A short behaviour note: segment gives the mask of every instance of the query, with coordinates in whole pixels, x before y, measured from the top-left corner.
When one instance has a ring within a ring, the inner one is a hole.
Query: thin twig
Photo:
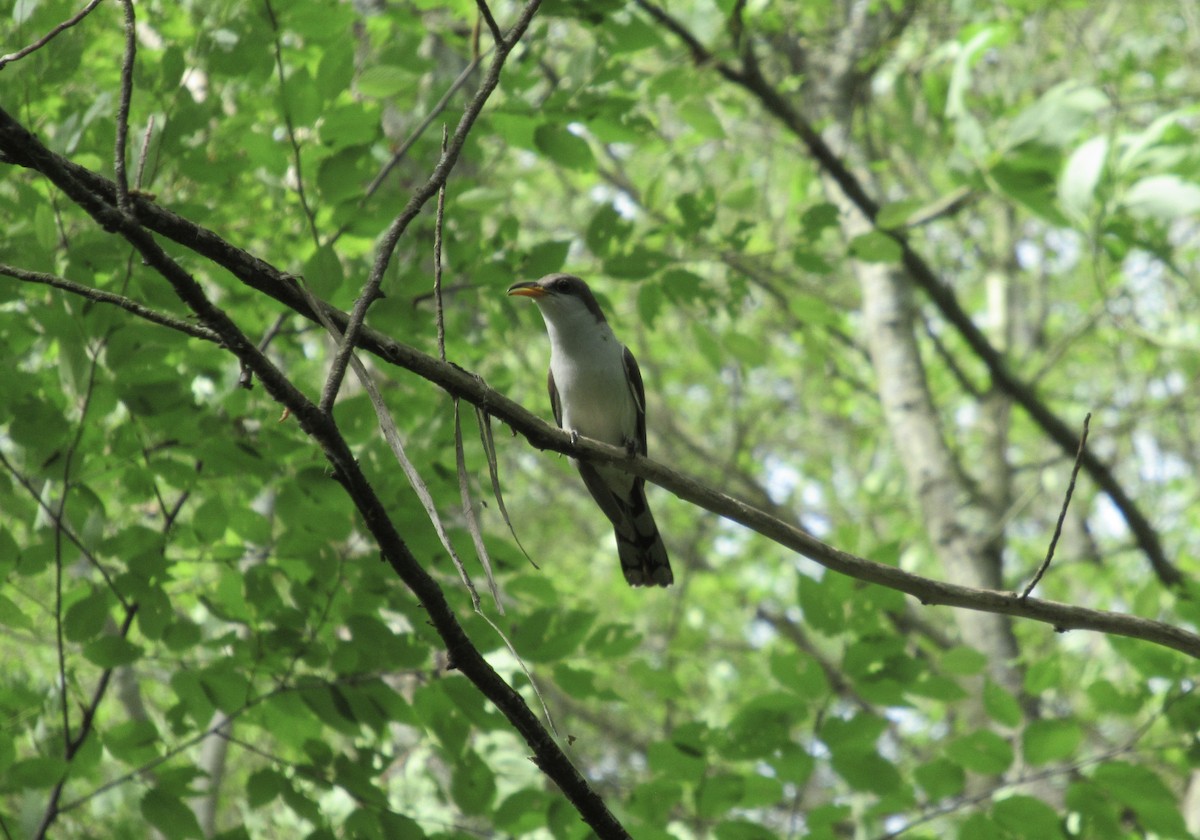
[[[1056,524],[1054,532],[1045,557],[1033,578],[1024,589],[1020,596],[1021,600],[1026,600],[1039,582],[1050,565],[1060,536],[1068,509],[1075,487],[1078,474],[1080,470],[1088,436],[1091,414],[1089,411],[1084,419],[1077,452],[1070,479]]]
[[[735,68],[713,55],[680,21],[649,0],[634,0],[655,22],[678,37],[690,51],[696,66],[713,68],[719,75],[758,99],[761,105],[802,142],[811,156],[865,218],[874,224],[879,212],[879,203],[870,196],[860,181],[794,104],[794,100],[766,81],[751,48],[752,39],[744,39],[742,68]],[[1077,441],[1075,431],[1044,402],[1032,385],[1017,376],[1002,353],[996,349],[962,306],[951,286],[943,281],[903,234],[889,233],[902,249],[901,261],[907,273],[961,335],[988,370],[997,387],[1009,394],[1064,452],[1071,452]],[[1168,559],[1156,530],[1107,465],[1089,451],[1084,453],[1082,466],[1119,510],[1160,581],[1167,586],[1176,587],[1185,581],[1181,571]]]
[[[334,420],[311,401],[268,357],[260,352],[229,315],[209,298],[203,286],[170,255],[146,227],[117,210],[102,193],[94,191],[40,141],[0,107],[0,154],[10,154],[21,164],[39,171],[104,229],[122,236],[135,248],[145,264],[164,278],[183,302],[208,326],[219,334],[225,347],[249,367],[270,395],[285,407],[328,459],[335,479],[342,485],[380,549],[380,553],[421,604],[458,670],[501,712],[532,751],[534,764],[558,787],[598,837],[627,839],[630,835],[521,696],[484,657],[454,613],[437,581],[425,570],[403,538]],[[539,3],[531,0],[523,25],[513,30],[519,35]],[[301,301],[303,307],[326,313],[321,303]]]
[[[1017,594],[945,583],[844,552],[781,519],[659,463],[586,438],[571,441],[570,435],[490,387],[477,374],[441,360],[365,326],[359,340],[364,350],[480,407],[524,436],[532,446],[601,464],[608,464],[654,483],[688,502],[746,526],[760,535],[837,573],[906,593],[923,602],[1018,617],[1063,629],[1082,629],[1139,639],[1200,659],[1200,635],[1167,623],[1118,612],[1098,610],[1034,598],[1021,601]],[[147,231],[154,231],[225,268],[242,283],[282,303],[301,316],[318,322],[322,316],[340,326],[349,323],[349,315],[325,302],[304,296],[293,277],[206,229],[154,204],[144,197],[134,197],[139,219]],[[115,200],[113,182],[50,151],[0,106],[0,152],[18,165],[44,173],[86,209],[101,213],[96,204]],[[303,400],[284,378],[271,388],[288,389],[288,400]],[[323,431],[324,421],[310,415],[305,420]],[[323,447],[338,438],[317,436]],[[491,687],[478,684],[491,699]],[[401,577],[410,582],[406,565]]]
[[[106,694],[114,668],[110,667],[104,670],[98,682],[90,702],[83,712],[79,731],[74,738],[68,738],[65,758],[68,765],[92,732],[93,725],[99,706]],[[42,820],[34,836],[38,840],[46,837],[48,831],[61,812],[59,804],[64,787],[69,777],[69,771],[64,771],[63,775],[51,790]],[[127,637],[138,608],[138,604],[132,604],[126,611],[118,636],[123,639]]]
[[[114,146],[114,170],[117,189],[117,205],[121,212],[132,216],[132,207],[130,203],[128,177],[126,168],[130,110],[133,90],[133,75],[136,56],[136,21],[132,0],[120,0],[124,14],[125,46],[121,69],[120,95],[117,114],[116,129],[116,138]]]
[[[460,156],[468,135],[484,106],[499,83],[500,75],[508,57],[528,27],[542,0],[528,0],[507,38],[497,43],[492,62],[474,97],[465,110],[455,130],[446,152],[441,158],[426,183],[413,194],[405,207],[389,227],[383,238],[369,276],[354,305],[339,348],[334,358],[319,405],[320,411],[330,414],[366,316],[367,310],[380,295],[380,287],[398,242],[411,223],[447,179]]]
[[[492,13],[485,0],[475,0],[480,13],[488,27],[496,44],[501,44],[504,40],[503,35]]]
[[[445,197],[445,182],[438,189],[436,208],[434,234],[434,292],[436,332],[439,358],[446,362],[444,310],[442,294],[442,252]],[[448,131],[443,123],[441,146],[441,155],[446,155]]]
[[[141,147],[139,153],[134,188],[138,190],[143,189],[143,180],[145,167],[148,159],[149,149],[155,125],[155,118],[153,114],[149,118],[143,135]]]
[[[62,32],[76,25],[95,9],[102,0],[91,0],[84,9],[65,21],[57,25],[41,38],[16,52],[0,56],[0,71],[8,64],[23,58],[43,47]]]
[[[320,242],[314,213],[307,199],[304,183],[301,149],[295,130],[289,106],[278,21],[270,0],[263,0],[273,37],[273,53],[279,85],[281,108],[285,128],[292,154],[295,173],[295,188],[303,212],[307,221],[311,236],[315,245],[320,246]]]
[[[482,55],[472,59],[450,86],[439,100],[395,151],[387,163],[381,169],[368,186],[359,202],[360,207],[381,187],[385,179],[446,107],[453,96],[466,82],[479,65]],[[347,229],[349,222],[334,236],[335,240]]]
[[[219,344],[220,338],[216,333],[206,327],[189,322],[183,319],[153,310],[127,297],[80,284],[54,275],[26,270],[5,264],[0,264],[0,275],[8,276],[18,280],[50,286],[98,302],[117,306],[140,318],[180,332],[195,338]]]
[[[129,603],[116,586],[113,578],[87,546],[58,515],[45,499],[40,487],[36,486],[27,476],[17,470],[14,464],[7,459],[2,450],[0,450],[0,466],[7,470],[24,489],[42,512],[52,523],[75,547],[86,560],[98,571],[110,590],[124,608],[128,609]]]

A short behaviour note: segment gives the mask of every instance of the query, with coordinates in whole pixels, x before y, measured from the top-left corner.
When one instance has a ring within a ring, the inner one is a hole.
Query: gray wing
[[[623,347],[623,359],[627,381],[635,401],[637,412],[636,435],[635,440],[637,452],[643,456],[647,454],[647,438],[644,383],[636,360],[628,348]]]

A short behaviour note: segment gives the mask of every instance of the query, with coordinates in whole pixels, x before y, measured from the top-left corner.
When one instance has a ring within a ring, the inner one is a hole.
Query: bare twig
[[[292,153],[296,191],[302,210],[305,215],[313,242],[319,247],[320,243],[316,223],[315,215],[307,199],[304,183],[301,149],[295,130],[288,99],[278,21],[270,0],[262,0],[273,35],[273,54],[279,86],[280,103],[285,127]]]
[[[748,527],[771,540],[839,573],[908,593],[926,603],[1011,615],[1049,624],[1059,629],[1084,629],[1141,639],[1200,658],[1200,636],[1169,624],[1120,613],[1090,609],[1032,598],[1021,601],[1016,594],[947,584],[843,552],[746,503],[716,491],[705,484],[641,456],[630,458],[624,450],[582,438],[573,444],[569,435],[485,384],[478,375],[420,351],[364,325],[359,346],[387,362],[407,370],[476,405],[525,436],[533,446],[598,463],[608,463],[658,485],[681,498]],[[304,317],[317,321],[323,316],[336,325],[348,324],[349,315],[324,302],[305,296],[291,276],[221,239],[218,235],[136,196],[135,208],[144,227],[177,242],[223,266],[245,284],[277,300]],[[110,181],[49,151],[0,108],[0,153],[9,155],[17,164],[42,171],[81,190],[93,200],[111,200],[115,189]]]
[[[220,341],[216,333],[207,328],[170,315],[153,310],[127,297],[80,284],[54,275],[31,271],[0,263],[0,275],[8,276],[18,280],[50,286],[88,299],[100,303],[115,305],[142,319],[161,325],[199,339],[216,343]]]
[[[130,605],[115,584],[113,578],[87,546],[72,530],[54,508],[49,505],[40,488],[33,483],[27,476],[17,470],[15,465],[0,450],[0,466],[7,470],[24,489],[51,522],[99,573],[114,596],[124,608],[128,609]]]
[[[503,43],[504,37],[493,15],[485,0],[476,0],[476,4],[482,17],[486,23],[492,35],[494,42],[497,44]]]
[[[129,187],[127,171],[127,151],[129,127],[129,118],[133,88],[133,75],[136,56],[136,21],[132,0],[120,0],[124,14],[125,45],[121,71],[120,95],[116,123],[116,138],[114,146],[114,171],[117,188],[117,205],[121,212],[128,215],[132,214],[129,196]]]
[[[436,332],[439,357],[442,361],[446,361],[444,310],[442,294],[442,243],[445,201],[445,182],[438,189],[435,219],[434,240],[434,291]],[[441,147],[441,154],[445,155],[447,148],[447,128],[443,124]]]
[[[402,159],[416,142],[446,107],[453,96],[466,82],[479,65],[482,55],[472,59],[429,112],[395,151],[392,156],[367,187],[359,204],[364,204],[382,185],[387,176]],[[347,222],[330,241],[335,241],[348,228]]]
[[[498,85],[501,72],[509,55],[528,27],[542,0],[528,0],[507,37],[496,44],[493,60],[474,97],[465,110],[455,130],[446,152],[441,158],[426,183],[413,194],[403,210],[390,225],[381,242],[378,253],[367,280],[354,305],[339,348],[334,358],[319,405],[324,414],[330,413],[370,305],[378,298],[382,281],[400,238],[425,205],[445,182],[457,161],[470,131],[490,96]]]
[[[120,235],[134,247],[146,265],[168,281],[178,296],[205,324],[219,334],[225,346],[250,368],[269,394],[286,407],[322,451],[380,549],[381,555],[419,600],[455,665],[501,712],[533,751],[532,760],[547,777],[553,780],[595,833],[602,838],[629,838],[629,834],[538,719],[520,694],[497,672],[474,645],[447,602],[442,589],[417,560],[393,524],[386,509],[332,418],[304,395],[270,359],[260,352],[229,316],[209,299],[202,286],[160,246],[149,230],[117,210],[102,194],[91,190],[43,144],[0,107],[0,152],[42,173],[102,227]],[[293,284],[291,293],[305,300]],[[526,9],[531,16],[536,2]]]
[[[72,739],[68,733],[65,759],[69,764],[91,733],[98,708],[105,696],[114,669],[110,667],[104,670],[98,682],[88,706],[84,709],[78,733]],[[69,773],[64,771],[63,775],[51,790],[41,822],[34,836],[38,840],[46,837],[48,831],[61,812],[59,804]],[[118,634],[120,638],[126,638],[138,609],[137,605],[133,604],[128,608]]]
[[[1039,582],[1050,565],[1060,536],[1071,499],[1074,491],[1088,437],[1091,414],[1089,411],[1084,419],[1077,452],[1070,479],[1052,537],[1045,557],[1032,579],[1021,593],[1020,598],[1025,601]]]
[[[711,67],[726,80],[744,89],[803,143],[808,152],[868,221],[875,223],[880,206],[807,119],[794,106],[792,100],[765,79],[751,49],[752,39],[744,39],[743,64],[740,70],[715,57],[681,22],[649,0],[635,0],[636,5],[685,44],[698,67]],[[908,274],[962,336],[978,358],[983,362],[997,386],[1012,397],[1064,452],[1074,452],[1077,441],[1075,432],[1043,401],[1031,385],[1019,378],[959,303],[953,289],[941,279],[903,234],[887,231],[902,249],[901,262]],[[1184,581],[1182,573],[1167,557],[1156,530],[1107,465],[1088,450],[1083,454],[1082,466],[1121,513],[1140,548],[1162,583],[1175,587]]]
[[[155,125],[155,120],[154,115],[150,115],[143,136],[139,154],[134,188],[139,190],[143,188],[144,171],[149,155],[149,149]]]
[[[76,25],[95,9],[102,0],[92,0],[82,10],[70,18],[57,25],[41,38],[16,52],[0,56],[0,71],[8,64],[26,57],[47,44],[62,32]]]

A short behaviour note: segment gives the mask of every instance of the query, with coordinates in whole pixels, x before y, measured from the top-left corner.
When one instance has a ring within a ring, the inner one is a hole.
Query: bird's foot
[[[638,454],[638,442],[631,438],[625,438],[623,444],[627,457],[632,458]]]
[[[579,434],[577,430],[573,429],[568,430],[572,446],[577,446],[579,441]]]

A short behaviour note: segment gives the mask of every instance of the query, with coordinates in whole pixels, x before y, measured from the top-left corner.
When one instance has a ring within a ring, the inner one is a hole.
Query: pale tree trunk
[[[948,440],[929,389],[916,332],[917,319],[911,283],[900,268],[877,263],[854,262],[853,267],[863,295],[864,330],[879,395],[894,451],[906,474],[933,551],[949,581],[997,590],[1004,586],[1001,567],[1002,517],[1009,501],[1009,467],[1003,455],[1007,437],[1008,413],[1006,400],[985,401],[980,407],[990,444],[983,460],[991,474],[984,493],[972,482]],[[806,55],[805,68],[811,76],[808,106],[833,119],[824,134],[827,142],[857,174],[861,182],[874,187],[864,155],[851,138],[851,124],[868,78],[862,69],[864,58],[874,53],[894,24],[889,13],[875,14],[875,4],[854,0],[844,7],[845,19],[827,55]],[[1018,648],[1010,621],[1006,616],[962,610],[953,613],[963,642],[987,655],[989,676],[1017,697],[1022,697],[1022,675],[1016,663]],[[843,230],[848,241],[874,228],[832,180],[826,180],[827,193],[842,212]],[[996,295],[995,319],[1002,330],[1009,330],[1007,294]],[[971,717],[982,726],[986,720],[981,703],[976,703]],[[997,291],[1008,291],[1002,277]]]

